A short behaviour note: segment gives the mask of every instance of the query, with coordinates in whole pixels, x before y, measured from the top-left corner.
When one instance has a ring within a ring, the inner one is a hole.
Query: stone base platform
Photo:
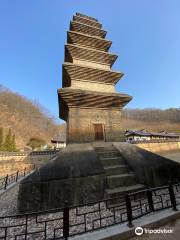
[[[101,200],[112,195],[124,194],[131,189],[134,191],[139,188],[150,186],[158,186],[166,184],[170,180],[180,180],[180,164],[166,158],[137,147],[128,143],[114,142],[95,142],[97,143],[75,144],[70,144],[56,155],[53,159],[23,180],[20,184],[18,198],[18,211],[22,213],[27,212],[31,212],[50,209],[63,207],[65,201],[68,201],[69,206],[83,204]]]

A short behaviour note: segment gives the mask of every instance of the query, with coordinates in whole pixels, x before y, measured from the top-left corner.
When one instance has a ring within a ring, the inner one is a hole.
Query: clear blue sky
[[[99,19],[102,24],[104,29],[108,31],[107,38],[113,41],[110,51],[116,53],[119,57],[113,68],[125,73],[125,75],[118,85],[116,90],[132,95],[134,98],[128,107],[135,108],[155,107],[159,108],[180,107],[180,0],[65,0],[0,0],[0,83],[17,92],[28,97],[28,98],[37,100],[48,109],[56,116],[58,116],[57,89],[61,87],[62,74],[61,71],[61,66],[64,60],[64,45],[66,41],[66,32],[73,14],[80,12]]]

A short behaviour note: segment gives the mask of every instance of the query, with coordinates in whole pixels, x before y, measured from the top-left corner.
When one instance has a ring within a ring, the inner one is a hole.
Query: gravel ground
[[[0,196],[0,216],[12,215],[16,214],[17,204],[17,198],[18,194],[19,184],[16,184],[16,185],[2,194]]]

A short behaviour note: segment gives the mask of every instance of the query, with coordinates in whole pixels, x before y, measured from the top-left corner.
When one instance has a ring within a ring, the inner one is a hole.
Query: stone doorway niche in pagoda
[[[92,125],[94,125],[94,140],[97,141],[105,141],[104,132],[104,125],[100,123],[96,123]]]

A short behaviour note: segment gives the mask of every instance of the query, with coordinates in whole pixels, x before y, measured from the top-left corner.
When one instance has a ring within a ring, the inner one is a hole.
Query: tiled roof
[[[169,137],[180,137],[180,134],[173,133],[169,133],[165,131],[157,132],[149,132],[145,129],[141,129],[143,130],[126,130],[125,135],[126,136],[136,135],[139,136],[154,136]]]
[[[54,136],[51,140],[52,143],[61,142],[66,142],[66,134],[62,133],[62,134]]]

